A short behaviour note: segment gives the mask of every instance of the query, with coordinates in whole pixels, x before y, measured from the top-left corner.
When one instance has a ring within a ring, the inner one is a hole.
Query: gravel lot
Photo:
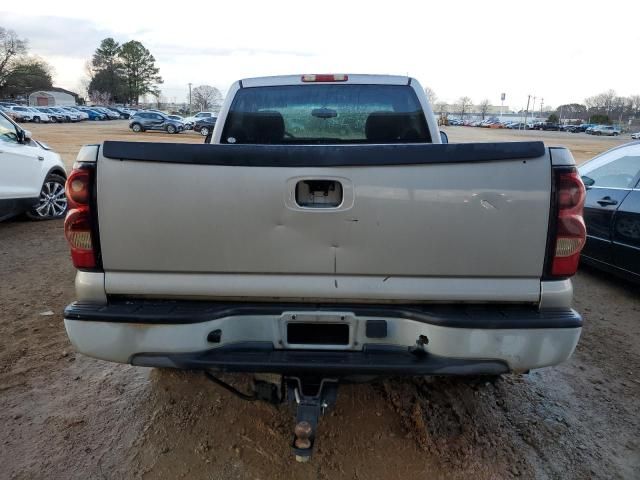
[[[582,269],[574,281],[576,306],[585,316],[585,329],[576,352],[567,364],[522,375],[508,375],[493,383],[482,379],[392,379],[368,385],[348,385],[341,388],[336,410],[322,420],[317,453],[310,464],[294,464],[288,446],[294,416],[287,408],[240,401],[195,373],[164,371],[106,363],[75,354],[67,339],[62,322],[62,308],[74,298],[73,283],[74,273],[62,232],[62,222],[31,223],[21,219],[0,223],[0,478],[33,479],[233,479],[238,478],[269,479],[467,478],[482,479],[511,478],[638,478],[640,466],[640,288],[599,272]],[[110,139],[202,142],[200,135],[131,134],[123,121],[85,123],[77,125],[29,125],[35,135],[63,154],[69,167],[80,145]],[[550,132],[514,132],[458,127],[447,128],[451,141],[481,141],[541,138],[549,145],[569,145],[579,162],[624,140]],[[241,387],[247,378],[239,376],[227,378]]]

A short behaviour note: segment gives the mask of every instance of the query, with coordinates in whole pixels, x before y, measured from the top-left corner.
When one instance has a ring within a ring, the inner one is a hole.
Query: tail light
[[[97,267],[97,258],[95,246],[93,219],[91,210],[93,187],[94,167],[90,164],[75,164],[73,170],[66,181],[65,190],[69,208],[64,225],[65,236],[70,246],[72,260],[75,268],[92,269]]]
[[[586,192],[584,185],[575,167],[563,168],[554,169],[555,205],[555,225],[550,225],[555,231],[555,235],[550,245],[550,274],[554,277],[566,277],[574,275],[577,271],[580,254],[586,240],[586,229],[583,217],[583,211]]]
[[[348,80],[348,76],[344,74],[307,74],[301,76],[301,81],[306,83],[321,82],[339,82]]]

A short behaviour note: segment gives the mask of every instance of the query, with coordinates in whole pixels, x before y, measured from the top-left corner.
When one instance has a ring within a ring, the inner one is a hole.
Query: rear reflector
[[[307,82],[305,83],[314,82],[340,82],[348,80],[348,75],[340,74],[306,74],[301,77],[302,82]]]
[[[586,229],[583,218],[583,210],[585,198],[585,188],[575,168],[563,168],[554,173],[557,203],[556,235],[551,268],[551,275],[559,277],[573,276],[577,270],[581,251],[586,241]]]

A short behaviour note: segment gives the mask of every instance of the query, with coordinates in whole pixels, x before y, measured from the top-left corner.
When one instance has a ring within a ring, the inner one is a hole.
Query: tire
[[[34,117],[33,120],[34,123],[40,123],[41,119],[40,121],[40,117]]]
[[[207,126],[201,128],[200,133],[201,135],[206,137],[209,133],[209,127],[205,127]]]
[[[131,127],[132,131],[136,133],[139,133],[144,131],[144,130],[140,124],[136,123],[134,123]]]
[[[58,174],[49,174],[42,185],[38,204],[25,214],[27,217],[35,221],[50,220],[64,218],[67,211],[67,201],[65,195],[65,178]]]
[[[173,125],[169,124],[171,125],[167,125],[166,129],[167,133],[172,134],[178,133],[177,132],[177,128]]]

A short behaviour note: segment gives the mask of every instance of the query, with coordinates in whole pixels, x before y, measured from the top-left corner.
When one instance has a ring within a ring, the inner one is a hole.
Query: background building
[[[75,106],[77,103],[77,99],[78,95],[72,92],[62,89],[55,88],[47,91],[35,91],[29,95],[29,105],[34,106]]]

